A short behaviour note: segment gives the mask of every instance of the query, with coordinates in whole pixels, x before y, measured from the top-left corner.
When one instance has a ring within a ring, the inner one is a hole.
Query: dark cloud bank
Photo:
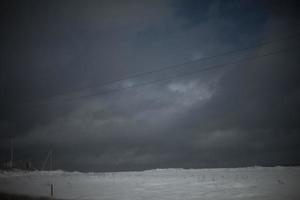
[[[104,89],[98,86],[104,83],[134,74],[213,55],[251,45],[261,41],[270,41],[299,31],[299,17],[297,13],[298,1],[87,1],[3,1],[1,7],[1,62],[0,83],[1,87],[0,116],[0,161],[9,160],[10,138],[14,138],[15,160],[31,160],[39,168],[49,149],[53,150],[54,167],[69,170],[100,171],[137,170],[156,168],[172,168],[233,167],[255,165],[299,165],[300,141],[299,123],[300,115],[299,36],[228,56],[202,61],[180,69],[151,74],[109,85],[104,90],[114,87],[125,87],[167,77],[175,73],[180,75],[200,67],[231,62],[238,58],[261,55],[280,49],[290,49],[274,55],[261,58],[158,83],[102,95],[93,95]]]

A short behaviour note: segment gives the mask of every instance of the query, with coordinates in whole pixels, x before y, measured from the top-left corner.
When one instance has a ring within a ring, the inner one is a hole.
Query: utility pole
[[[52,157],[53,153],[52,155],[52,150],[50,150],[50,171],[52,171]]]
[[[11,154],[10,167],[13,168],[13,158],[14,154],[13,145],[13,139],[11,139]]]
[[[46,157],[45,161],[43,163],[42,170],[45,170],[46,168],[46,166],[49,159],[49,170],[52,170],[52,150],[49,150]]]

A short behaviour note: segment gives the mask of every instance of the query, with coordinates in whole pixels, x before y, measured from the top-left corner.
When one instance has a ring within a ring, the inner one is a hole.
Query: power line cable
[[[245,58],[222,64],[214,65],[203,68],[190,72],[178,75],[172,76],[165,78],[159,79],[152,81],[147,82],[130,86],[117,88],[106,91],[98,92],[93,93],[85,95],[81,95],[74,98],[66,98],[62,101],[78,100],[82,98],[86,98],[90,97],[103,95],[108,94],[115,92],[144,86],[153,84],[155,83],[168,81],[178,79],[186,76],[193,75],[200,72],[216,69],[226,67],[226,66],[235,64],[247,62],[261,58],[283,53],[292,51],[298,49],[300,46],[298,46],[294,48],[287,48],[267,53],[259,55],[253,56],[249,56]]]
[[[253,45],[246,47],[234,50],[223,53],[205,57],[203,58],[196,59],[178,64],[172,65],[171,65],[157,69],[145,72],[137,73],[130,76],[125,77],[107,82],[100,85],[101,86],[103,86],[122,81],[135,78],[146,75],[167,70],[171,68],[176,68],[180,67],[184,65],[196,63],[200,61],[203,61],[208,59],[212,59],[218,57],[226,56],[232,54],[237,53],[241,51],[244,51],[262,46],[263,46],[277,42],[283,41],[292,38],[300,36],[300,32],[297,33],[286,37],[279,38],[275,40],[268,41],[262,42],[258,44]]]
[[[85,89],[89,89],[100,88],[117,83],[119,83],[123,81],[134,79],[144,76],[165,71],[172,69],[182,68],[187,65],[194,64],[199,62],[216,58],[220,57],[224,57],[233,54],[245,51],[259,47],[268,45],[282,41],[284,41],[292,39],[300,36],[300,32],[296,32],[287,36],[278,38],[273,40],[265,41],[252,45],[242,48],[237,49],[219,54],[214,55],[192,60],[185,62],[179,64],[171,65],[157,69],[145,72],[138,73],[125,77],[109,81],[106,82],[92,87],[86,87],[75,90],[70,92],[58,93],[52,96],[46,98],[53,98],[58,97],[62,95],[75,93]],[[27,100],[28,103],[32,100]]]

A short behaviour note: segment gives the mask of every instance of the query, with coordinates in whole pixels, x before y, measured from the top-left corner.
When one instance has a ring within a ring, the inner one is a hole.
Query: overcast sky
[[[104,171],[137,170],[156,168],[179,168],[232,167],[258,165],[270,166],[277,165],[300,165],[300,90],[299,65],[300,25],[298,1],[272,1],[232,0],[228,1],[166,0],[74,1],[11,1],[1,1],[0,89],[0,162],[10,160],[10,140],[14,140],[15,160],[31,160],[36,168],[40,168],[49,150],[53,150],[54,168],[59,169],[85,171]],[[213,56],[232,51],[236,52],[225,56]],[[195,61],[195,62],[174,67],[169,66]],[[214,67],[209,70],[202,70],[208,67]],[[136,76],[141,73],[156,71]]]

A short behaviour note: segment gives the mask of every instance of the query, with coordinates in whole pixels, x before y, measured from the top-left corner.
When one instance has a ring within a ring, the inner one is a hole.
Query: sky
[[[202,168],[291,165],[300,165],[300,105],[299,52],[300,38],[299,1],[214,0],[210,1],[192,0],[144,0],[84,1],[33,0],[23,1],[1,1],[0,64],[0,162],[10,161],[11,140],[14,147],[14,161],[31,161],[39,170],[49,151],[53,151],[53,169],[85,171],[108,171],[141,170],[157,168]]]

